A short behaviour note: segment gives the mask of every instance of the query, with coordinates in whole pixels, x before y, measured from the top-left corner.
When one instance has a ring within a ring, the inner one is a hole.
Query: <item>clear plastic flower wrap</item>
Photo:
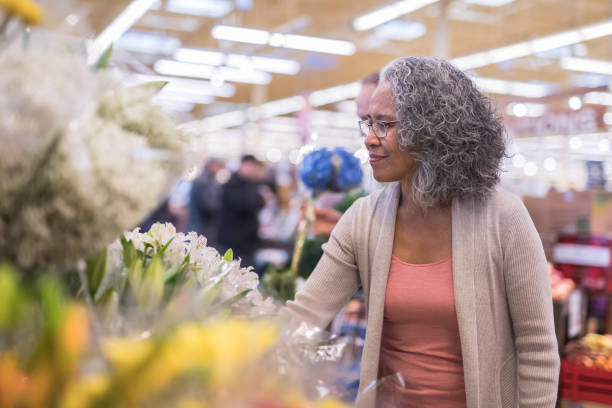
[[[149,102],[156,90],[146,86],[125,88],[107,72],[93,72],[81,57],[38,52],[11,52],[0,56],[0,113],[4,119],[0,122],[0,235],[0,254],[24,270],[43,266],[65,267],[109,243],[120,231],[133,227],[156,206],[185,161],[183,139],[173,122]]]

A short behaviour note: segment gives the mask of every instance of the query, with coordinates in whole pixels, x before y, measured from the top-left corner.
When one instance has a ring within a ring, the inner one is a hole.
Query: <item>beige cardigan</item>
[[[454,200],[452,204],[452,257],[455,300],[461,342],[467,403],[468,408],[520,407],[555,407],[559,370],[559,359],[553,321],[552,300],[546,261],[539,236],[525,208],[519,198],[498,188],[486,202],[480,203],[470,200]],[[324,327],[362,285],[366,299],[368,326],[362,359],[360,391],[364,392],[357,405],[361,407],[374,407],[375,393],[370,385],[377,379],[386,287],[391,258],[396,217],[400,192],[399,183],[394,183],[355,202],[339,221],[324,249],[324,254],[305,286],[287,306],[289,312],[300,319]]]

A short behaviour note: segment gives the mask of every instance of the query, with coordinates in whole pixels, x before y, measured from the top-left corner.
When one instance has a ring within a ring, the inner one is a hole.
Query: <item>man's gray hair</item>
[[[501,162],[505,152],[505,133],[501,118],[496,112],[489,98],[480,92],[469,77],[446,60],[434,57],[405,57],[394,60],[383,69],[380,77],[390,83],[394,106],[399,123],[397,136],[400,147],[414,158],[415,166],[412,182],[412,190],[414,202],[423,208],[448,204],[455,198],[474,198],[482,201],[492,192],[499,180]]]

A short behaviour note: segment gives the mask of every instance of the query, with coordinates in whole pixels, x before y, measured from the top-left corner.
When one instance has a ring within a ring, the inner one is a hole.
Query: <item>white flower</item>
[[[152,225],[150,229],[144,238],[144,242],[149,244],[153,246],[156,250],[161,248],[169,241],[175,237],[176,233],[176,229],[172,223],[166,223],[162,224],[158,222]]]
[[[140,233],[140,227],[138,227],[131,231],[127,231],[123,234],[125,238],[127,241],[131,241],[134,245],[136,250],[140,251],[144,251],[144,241],[146,234]],[[118,242],[120,241],[115,241]]]

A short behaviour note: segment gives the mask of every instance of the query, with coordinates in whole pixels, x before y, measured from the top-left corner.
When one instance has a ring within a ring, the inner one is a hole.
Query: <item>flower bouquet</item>
[[[271,270],[267,271],[264,277],[264,286],[274,293],[278,294],[286,300],[293,299],[295,292],[295,281],[299,275],[300,263],[306,242],[307,230],[315,219],[314,198],[323,191],[346,192],[361,184],[363,173],[359,159],[342,148],[337,147],[332,150],[325,148],[315,150],[305,156],[299,171],[300,178],[309,191],[309,199],[306,200],[305,215],[298,225],[296,238],[290,268],[283,271]]]
[[[182,165],[185,149],[182,135],[160,109],[149,102],[156,89],[146,86],[126,88],[106,72],[94,72],[78,57],[62,56],[41,52],[9,54],[0,59],[0,113],[4,119],[0,123],[0,197],[0,254],[24,270],[46,267],[65,268],[114,239],[119,232],[132,227],[141,220],[155,207]]]

